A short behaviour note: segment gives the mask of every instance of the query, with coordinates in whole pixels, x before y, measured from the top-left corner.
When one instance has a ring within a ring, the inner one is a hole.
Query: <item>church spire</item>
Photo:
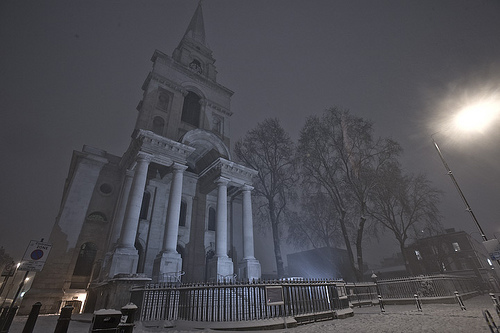
[[[205,32],[203,16],[201,4],[201,1],[200,1],[194,14],[184,35],[184,38],[190,38],[207,47],[205,40]]]
[[[212,51],[206,41],[203,15],[201,2],[200,0],[182,39],[173,53],[172,58],[176,61],[194,72],[211,80],[216,81],[216,77],[215,60],[212,55]]]

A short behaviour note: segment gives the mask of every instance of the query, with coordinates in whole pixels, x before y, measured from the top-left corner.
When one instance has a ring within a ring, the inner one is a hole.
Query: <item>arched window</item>
[[[143,220],[147,220],[148,218],[148,212],[150,200],[150,193],[148,192],[144,192],[140,213],[140,219]]]
[[[106,215],[101,212],[93,212],[87,216],[87,220],[93,221],[106,222],[107,222],[107,220]]]
[[[162,135],[163,135],[164,125],[165,124],[164,119],[158,116],[155,116],[153,120],[153,126],[152,130],[155,134]]]
[[[97,252],[97,248],[95,244],[90,242],[82,244],[79,253],[75,266],[73,273],[74,276],[86,276],[90,277],[92,270],[93,265]]]
[[[157,108],[161,109],[166,111],[168,108],[170,98],[166,90],[159,88],[158,91],[159,91],[158,96],[157,105],[156,103]]]
[[[199,128],[199,123],[201,108],[200,99],[201,99],[198,95],[193,92],[189,91],[184,100],[183,108],[181,118],[182,121],[192,125]]]
[[[185,201],[181,201],[180,211],[179,220],[179,226],[186,226],[186,220],[187,204]]]
[[[208,213],[208,230],[211,231],[215,231],[216,229],[216,212],[214,208],[212,207],[210,207]]]

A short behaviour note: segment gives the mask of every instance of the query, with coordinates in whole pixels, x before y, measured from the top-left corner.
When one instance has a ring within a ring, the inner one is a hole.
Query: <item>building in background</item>
[[[199,4],[182,39],[171,56],[156,50],[152,57],[153,67],[142,86],[144,94],[137,107],[138,113],[129,148],[122,156],[115,156],[101,149],[86,146],[80,151],[74,152],[63,192],[62,202],[50,239],[53,246],[43,271],[38,273],[20,309],[20,313],[28,313],[33,302],[42,301],[41,313],[56,313],[63,305],[70,304],[90,312],[97,308],[120,308],[128,302],[128,291],[131,286],[148,282],[187,282],[232,280],[235,276],[241,280],[259,279],[261,275],[260,263],[254,256],[251,200],[252,178],[258,172],[231,161],[230,144],[231,90],[218,83],[214,56],[206,42],[202,10]]]
[[[498,291],[498,276],[483,244],[479,242],[463,231],[456,231],[453,229],[445,229],[447,233],[420,239],[405,248],[407,257],[412,275],[451,274],[469,276],[476,276],[479,282],[484,286]]]
[[[394,254],[390,257],[385,257],[376,265],[370,265],[370,269],[364,272],[365,281],[372,281],[371,275],[375,273],[379,280],[406,277],[410,275],[407,271],[402,254],[399,252]]]

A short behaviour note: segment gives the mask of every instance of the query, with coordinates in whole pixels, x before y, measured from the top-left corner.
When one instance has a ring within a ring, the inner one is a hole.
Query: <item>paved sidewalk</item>
[[[491,332],[483,316],[483,310],[489,310],[496,324],[500,326],[500,320],[495,311],[491,298],[487,294],[464,300],[466,311],[461,310],[459,304],[423,304],[421,313],[414,305],[387,305],[385,313],[381,313],[379,306],[371,306],[354,309],[355,316],[349,318],[319,322],[303,325],[294,328],[274,330],[274,332],[306,333],[329,332],[351,332],[362,333],[366,332],[383,333],[408,333],[425,332],[448,333],[473,333]],[[69,328],[68,333],[88,333],[92,315],[73,315]],[[35,327],[34,333],[49,333],[53,332],[57,322],[57,315],[40,316]],[[194,327],[182,327],[165,328],[161,330],[145,330],[138,325],[133,333],[162,332],[214,332],[208,329],[199,330]],[[27,316],[16,317],[10,329],[10,333],[21,333]]]

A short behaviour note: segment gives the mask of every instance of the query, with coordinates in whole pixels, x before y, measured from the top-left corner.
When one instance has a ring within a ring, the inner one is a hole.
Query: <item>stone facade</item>
[[[55,313],[66,304],[82,302],[85,312],[91,312],[98,308],[122,308],[130,287],[148,282],[190,282],[259,279],[261,274],[259,261],[254,257],[251,199],[252,179],[258,172],[231,161],[230,144],[230,100],[233,92],[216,82],[215,58],[206,44],[202,10],[199,4],[184,36],[171,57],[159,51],[155,51],[152,58],[153,66],[142,87],[144,94],[137,108],[138,116],[129,147],[122,157],[112,155],[102,150],[86,146],[82,150],[74,153],[64,190],[60,210],[50,238],[53,248],[43,271],[38,273],[20,309],[21,313],[27,313],[32,303],[42,301],[41,313]]]

